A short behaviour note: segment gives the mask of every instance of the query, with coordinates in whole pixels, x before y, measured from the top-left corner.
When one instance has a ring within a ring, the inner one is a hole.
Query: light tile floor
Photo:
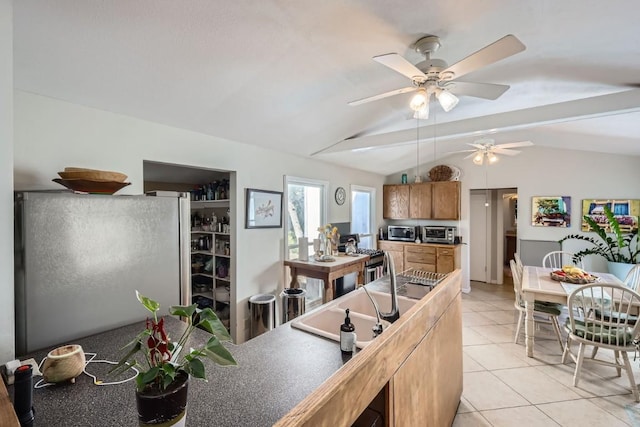
[[[517,344],[513,343],[518,314],[513,307],[514,296],[512,284],[496,285],[472,282],[470,294],[463,294],[463,344],[464,382],[463,395],[453,427],[501,426],[534,427],[545,426],[640,426],[640,405],[633,400],[626,375],[617,378],[615,369],[585,362],[578,387],[572,385],[575,364],[571,361],[562,364],[560,346],[551,329],[542,324],[537,332],[533,359],[525,356],[524,326]],[[635,355],[629,354],[635,373],[636,382],[640,383],[640,360],[633,360]],[[609,353],[605,350],[600,350],[598,355]]]

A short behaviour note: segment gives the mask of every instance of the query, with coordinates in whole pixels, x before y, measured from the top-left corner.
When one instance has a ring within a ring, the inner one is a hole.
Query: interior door
[[[470,240],[469,244],[470,262],[470,280],[484,282],[488,282],[487,249],[487,208],[485,204],[486,197],[484,192],[480,193],[476,193],[472,191],[470,197]]]

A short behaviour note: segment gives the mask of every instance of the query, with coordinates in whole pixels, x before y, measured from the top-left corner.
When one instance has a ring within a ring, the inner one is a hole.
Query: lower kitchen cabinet
[[[414,244],[414,245],[407,244],[403,245],[405,269],[412,269],[430,272],[437,272],[437,251],[435,247]]]
[[[404,263],[404,253],[402,244],[399,244],[395,242],[383,241],[378,241],[378,249],[382,250],[389,253],[392,257],[395,269],[397,273],[399,273],[405,270]]]
[[[461,245],[424,244],[420,244],[404,242],[378,241],[378,249],[389,251],[394,260],[394,264],[398,273],[412,268],[418,270],[437,273],[449,273],[460,267],[460,257]]]
[[[455,248],[445,247],[437,247],[436,250],[437,254],[436,257],[437,261],[437,265],[436,272],[441,273],[451,272],[460,266],[460,259],[459,250]]]

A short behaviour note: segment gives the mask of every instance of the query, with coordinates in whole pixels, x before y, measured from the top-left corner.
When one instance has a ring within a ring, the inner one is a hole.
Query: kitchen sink
[[[291,326],[338,342],[340,341],[340,325],[344,323],[345,315],[345,310],[334,306],[321,309],[313,313],[293,321]],[[376,323],[377,318],[350,311],[349,316],[352,324],[354,325],[356,334],[356,348],[362,348],[369,344],[373,339],[373,333],[372,329]],[[383,330],[390,326],[390,322],[382,321]]]
[[[373,341],[373,328],[377,322],[375,311],[371,302],[364,291],[358,289],[347,294],[306,315],[293,320],[291,326],[295,328],[340,342],[340,325],[344,323],[346,308],[350,310],[349,317],[355,328],[356,336],[356,347],[361,349]],[[385,292],[369,291],[382,312],[389,312],[391,308],[391,296]],[[398,306],[401,316],[418,301],[398,296]],[[391,325],[388,321],[380,320],[383,327],[383,332]]]
[[[343,310],[349,308],[351,312],[355,312],[371,316],[375,318],[376,314],[373,305],[364,290],[356,290],[337,300],[337,306]],[[387,313],[391,311],[391,296],[387,293],[367,290],[378,306],[379,310],[383,313]],[[402,296],[398,296],[398,307],[401,316],[412,307],[417,301]]]

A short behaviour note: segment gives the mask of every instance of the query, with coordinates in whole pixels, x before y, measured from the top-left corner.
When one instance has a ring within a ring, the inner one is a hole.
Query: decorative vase
[[[82,346],[73,344],[56,348],[48,353],[47,357],[42,367],[42,371],[44,380],[49,383],[58,383],[68,381],[75,383],[75,378],[79,376],[83,371],[85,366],[85,355]]]
[[[186,422],[186,415],[189,375],[181,371],[176,376],[175,380],[164,390],[147,389],[142,392],[136,390],[136,400],[138,412],[139,426],[150,426],[154,425],[184,427]]]
[[[624,280],[631,269],[633,268],[634,264],[629,264],[625,263],[615,262],[608,261],[608,271],[622,281]]]
[[[328,255],[330,250],[326,235],[324,233],[320,233],[319,235],[320,245],[319,253],[321,258],[322,257]]]

